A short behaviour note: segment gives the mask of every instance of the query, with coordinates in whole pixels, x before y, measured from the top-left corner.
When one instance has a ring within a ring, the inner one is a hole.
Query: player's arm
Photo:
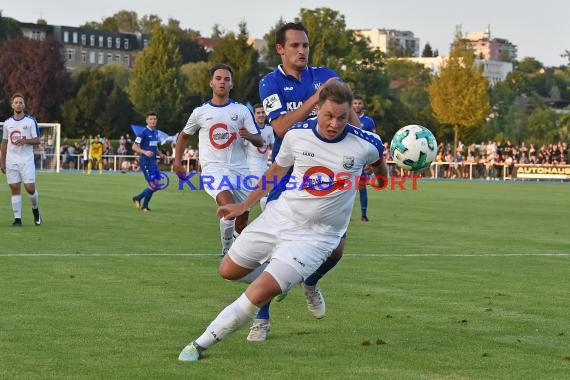
[[[382,189],[388,183],[389,179],[389,172],[386,160],[382,156],[379,160],[374,163],[370,164],[371,169],[375,176],[374,178],[377,180],[377,186]]]
[[[239,132],[240,137],[250,142],[255,146],[258,147],[262,147],[264,143],[262,137],[260,133],[251,133],[245,128],[241,128],[240,127]]]
[[[275,119],[271,120],[271,126],[274,132],[278,137],[283,138],[288,129],[295,124],[302,121],[306,120],[311,113],[315,107],[318,101],[318,92],[311,96],[311,97],[304,101],[300,107],[290,112],[285,113]]]
[[[135,153],[142,154],[150,158],[153,157],[154,153],[152,151],[143,149],[142,148],[137,142],[133,143],[132,148]]]
[[[7,144],[7,140],[5,139],[3,139],[0,148],[0,166],[1,170],[5,175],[6,171],[6,167],[5,162],[6,162]]]
[[[23,138],[18,141],[17,141],[16,145],[39,145],[41,141],[40,142],[40,137],[35,137],[33,138]]]
[[[270,191],[272,190],[275,185],[279,183],[288,172],[289,168],[280,166],[274,162],[265,172],[262,177],[272,179],[272,181],[266,181],[260,180],[257,186],[242,203],[234,204],[227,204],[219,207],[217,211],[217,215],[226,219],[231,219],[241,215],[252,207],[257,202]]]
[[[188,144],[190,137],[191,136],[183,131],[179,133],[177,141],[176,141],[173,167],[174,171],[185,176],[186,172],[186,168],[182,164],[182,160],[184,156],[184,152]]]

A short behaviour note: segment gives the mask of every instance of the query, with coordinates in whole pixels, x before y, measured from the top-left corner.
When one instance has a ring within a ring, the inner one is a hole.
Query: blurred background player
[[[329,68],[309,66],[309,42],[307,29],[300,23],[286,23],[276,31],[276,52],[280,55],[282,62],[275,70],[262,78],[259,84],[259,93],[269,122],[275,132],[275,141],[272,153],[273,161],[279,151],[282,140],[290,127],[295,124],[315,115],[315,107],[318,101],[319,92],[322,85],[338,77],[337,73]],[[342,256],[344,247],[344,240],[342,240],[332,254],[313,275],[304,280],[303,287],[309,311],[316,318],[323,318],[326,311],[324,298],[316,283],[337,264]],[[270,328],[269,303],[261,308],[251,328],[247,341],[264,341]],[[278,198],[283,190],[282,186],[276,186],[268,196],[268,203]],[[356,126],[360,126],[358,118],[351,108],[350,123]]]
[[[266,117],[265,112],[261,103],[258,103],[253,106],[253,112],[255,121],[263,141],[263,146],[257,147],[248,141],[245,141],[246,147],[246,153],[249,170],[250,175],[254,176],[259,180],[268,167],[269,155],[275,140],[272,127],[266,123]],[[261,209],[264,209],[267,198],[265,195],[260,201]],[[257,180],[253,180],[249,182],[252,188],[257,184]]]
[[[139,194],[133,197],[132,200],[136,208],[144,212],[150,212],[149,203],[155,191],[160,190],[161,173],[158,167],[157,159],[163,155],[158,148],[160,142],[157,128],[158,117],[157,113],[153,111],[149,111],[146,115],[146,127],[141,134],[137,136],[132,146],[134,152],[140,154],[140,168],[143,173],[148,186]]]
[[[338,245],[348,226],[354,203],[355,193],[354,186],[345,187],[344,181],[335,180],[324,191],[308,185],[283,192],[279,199],[268,203],[265,209],[238,238],[222,262],[218,273],[227,280],[242,280],[250,283],[247,289],[232,303],[222,310],[199,337],[189,343],[181,352],[178,359],[183,362],[191,362],[199,360],[204,350],[221,341],[248,322],[264,304],[280,293],[311,275],[326,259]],[[270,178],[282,179],[293,168],[291,181],[295,183],[318,167],[333,178],[338,178],[340,173],[348,173],[348,177],[357,180],[365,165],[370,165],[380,186],[384,185],[388,175],[386,163],[383,159],[383,143],[377,135],[363,132],[347,123],[351,112],[352,93],[348,87],[338,81],[324,85],[317,106],[317,118],[295,125],[284,137],[279,154],[264,175]],[[241,204],[231,204],[219,207],[218,214],[223,217],[234,217],[246,211],[266,193],[266,189],[258,186]],[[312,174],[311,179],[316,179],[321,172]],[[314,152],[313,157],[305,152]]]
[[[102,159],[104,147],[101,137],[98,134],[91,142],[89,149],[88,175],[90,174],[93,167],[98,167],[99,171],[99,174],[102,174],[103,168],[103,164]]]
[[[199,133],[199,146],[201,170],[201,177],[211,180],[211,184],[204,185],[204,189],[216,202],[218,206],[243,201],[250,192],[240,181],[249,174],[248,166],[243,139],[247,140],[257,147],[261,147],[264,143],[257,129],[251,112],[246,106],[230,99],[229,95],[233,85],[233,70],[226,64],[217,64],[210,71],[211,78],[209,84],[212,89],[212,97],[209,101],[194,109],[184,128],[180,133],[176,143],[173,169],[177,172],[180,178],[186,179],[186,168],[181,164],[191,134]],[[241,217],[229,219],[220,218],[219,222],[222,248],[222,256],[226,254],[234,240],[234,232],[240,232],[246,227],[248,219],[248,213],[244,213]]]
[[[21,215],[22,211],[21,185],[22,182],[31,202],[35,225],[39,226],[42,222],[38,206],[39,196],[35,184],[35,163],[33,146],[40,144],[39,129],[36,120],[25,112],[25,99],[22,94],[16,93],[11,97],[11,105],[14,115],[5,121],[3,129],[3,136],[0,151],[0,169],[6,176],[11,192],[11,201],[14,218],[13,227],[22,227]]]
[[[363,97],[359,94],[355,94],[352,104],[353,109],[356,114],[359,118],[361,126],[361,129],[374,133],[376,133],[376,126],[374,120],[368,116],[364,114],[365,105]],[[359,184],[359,196],[361,208],[361,222],[368,222],[367,212],[368,200],[366,184]],[[362,174],[364,176],[368,175],[366,167]]]

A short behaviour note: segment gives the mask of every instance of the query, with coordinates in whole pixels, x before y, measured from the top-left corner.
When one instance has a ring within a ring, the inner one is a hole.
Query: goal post
[[[59,172],[61,167],[61,155],[60,151],[61,147],[60,143],[61,131],[61,123],[38,123],[40,135],[40,144],[34,147],[35,162],[37,170],[46,171],[52,171]],[[0,130],[3,130],[4,123],[0,121]]]

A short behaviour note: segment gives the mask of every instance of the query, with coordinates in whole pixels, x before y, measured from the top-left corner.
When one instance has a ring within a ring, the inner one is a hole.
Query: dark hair
[[[257,103],[253,105],[253,110],[255,110],[259,108],[263,108],[263,104],[261,103]]]
[[[213,66],[210,71],[210,76],[213,77],[216,70],[222,69],[225,70],[229,71],[232,76],[233,76],[233,71],[231,67],[229,65],[220,63]]]
[[[275,34],[276,40],[276,44],[281,45],[285,45],[286,33],[289,30],[295,30],[304,32],[308,37],[308,32],[306,28],[303,24],[299,22],[299,23],[290,22],[283,25],[276,30]]]
[[[353,99],[355,100],[359,100],[363,101],[364,104],[364,97],[363,99],[362,95],[358,94],[354,94]]]
[[[150,116],[154,116],[158,117],[158,114],[154,111],[149,111],[145,114],[145,118],[149,117]]]
[[[323,86],[324,87],[320,90],[318,104],[321,105],[326,101],[329,100],[339,104],[347,103],[348,105],[352,105],[353,98],[353,94],[351,90],[347,85],[342,82],[338,80],[334,80]]]
[[[12,95],[10,99],[11,99],[11,103],[13,102],[15,98],[19,97],[23,99],[25,103],[26,100],[22,93],[17,92]]]

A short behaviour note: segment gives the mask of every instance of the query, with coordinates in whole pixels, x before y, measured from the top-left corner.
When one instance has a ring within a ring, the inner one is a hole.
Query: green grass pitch
[[[344,259],[319,283],[327,302],[327,317],[317,321],[308,314],[300,286],[294,287],[285,301],[272,305],[272,330],[266,343],[246,343],[247,327],[207,351],[204,360],[189,365],[176,362],[179,351],[193,338],[199,335],[218,312],[241,293],[245,285],[223,281],[217,274],[219,235],[214,201],[202,191],[178,190],[174,175],[168,188],[155,194],[148,214],[135,210],[130,198],[146,186],[142,175],[117,174],[39,173],[37,181],[44,225],[35,228],[29,201],[23,197],[23,228],[13,228],[8,185],[0,189],[0,379],[480,379],[570,379],[570,234],[568,223],[570,184],[557,183],[531,183],[420,181],[414,190],[375,191],[369,190],[369,223],[361,223],[357,196]]]

